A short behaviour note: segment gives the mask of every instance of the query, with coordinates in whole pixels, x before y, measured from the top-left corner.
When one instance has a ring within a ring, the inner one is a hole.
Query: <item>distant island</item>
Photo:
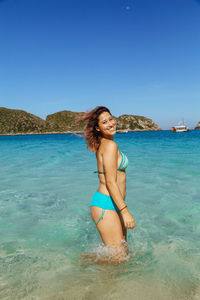
[[[23,110],[11,109],[0,107],[0,135],[9,135],[32,134],[41,134],[64,133],[72,133],[83,132],[85,124],[84,122],[75,123],[75,119],[81,114],[84,112],[74,112],[66,110],[47,115],[46,120],[44,120],[30,113]],[[118,132],[137,131],[158,131],[163,130],[150,119],[142,116],[138,116],[134,115],[125,114],[115,118],[117,121],[117,126]]]

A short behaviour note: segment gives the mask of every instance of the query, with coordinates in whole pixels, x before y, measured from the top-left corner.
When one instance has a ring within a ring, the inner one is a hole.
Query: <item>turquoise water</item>
[[[86,149],[84,140],[71,134],[19,136],[0,136],[0,299],[131,299],[189,299],[200,300],[200,154],[200,131],[193,131],[186,133],[172,133],[164,130],[163,132],[134,132],[115,135],[115,139],[120,149],[129,157],[129,165],[127,171],[127,204],[136,221],[136,229],[128,231],[128,241],[130,252],[130,260],[118,265],[96,263],[91,259],[82,258],[81,253],[96,253],[100,255],[106,251],[90,216],[89,203],[98,186],[98,177],[93,172],[96,168],[95,156]]]

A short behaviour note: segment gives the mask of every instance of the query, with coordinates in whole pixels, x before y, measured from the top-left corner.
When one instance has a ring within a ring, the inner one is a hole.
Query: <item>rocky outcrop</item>
[[[142,116],[130,115],[128,115],[124,114],[126,115],[122,115],[119,117],[115,119],[117,119],[117,123],[121,130],[124,131],[155,131],[162,130],[161,128],[150,119]]]
[[[84,128],[85,124],[84,122],[75,122],[76,118],[82,114],[84,114],[80,112],[62,111],[46,116],[46,121],[34,115],[22,110],[9,109],[5,108],[0,108],[0,134],[24,134],[57,133],[78,132],[82,132]],[[163,130],[150,119],[141,116],[129,115],[122,115],[116,118],[117,122],[118,130],[122,132],[125,131],[142,131]]]
[[[199,121],[195,128],[195,130],[200,130],[200,121]]]

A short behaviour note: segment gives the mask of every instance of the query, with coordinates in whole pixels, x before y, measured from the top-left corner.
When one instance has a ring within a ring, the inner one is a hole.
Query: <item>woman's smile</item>
[[[103,135],[104,134],[109,134],[114,135],[116,132],[116,122],[113,117],[112,115],[107,112],[104,112],[100,115],[99,120],[99,128]]]

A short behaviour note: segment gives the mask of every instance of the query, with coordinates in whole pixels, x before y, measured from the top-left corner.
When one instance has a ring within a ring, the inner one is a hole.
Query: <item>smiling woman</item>
[[[128,159],[123,153],[119,151],[117,145],[114,141],[113,138],[116,133],[116,122],[114,118],[107,107],[99,106],[80,117],[78,121],[87,121],[85,128],[85,135],[87,146],[92,152],[96,152],[97,166],[99,178],[99,186],[92,199],[90,207],[91,207],[91,216],[101,236],[102,240],[109,250],[111,250],[112,256],[108,259],[119,262],[126,260],[128,252],[127,243],[127,228],[132,229],[136,226],[133,218],[129,211],[125,202],[126,192],[126,174],[125,170],[128,165]]]

